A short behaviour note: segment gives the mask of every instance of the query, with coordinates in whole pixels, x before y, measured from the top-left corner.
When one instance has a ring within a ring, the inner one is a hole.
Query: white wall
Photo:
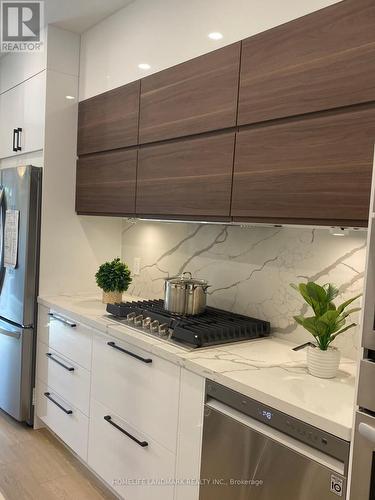
[[[84,99],[132,81],[221,47],[338,2],[338,0],[136,0],[129,5],[98,24],[83,34],[81,40],[80,89],[80,100]],[[207,34],[216,30],[224,34],[222,41],[213,41],[207,38]],[[143,71],[138,68],[138,63],[146,62],[151,65],[151,70]]]

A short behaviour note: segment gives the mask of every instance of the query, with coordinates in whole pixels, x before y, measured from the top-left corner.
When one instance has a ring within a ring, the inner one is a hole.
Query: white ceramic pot
[[[334,347],[330,347],[325,351],[320,350],[318,347],[313,347],[309,346],[307,352],[307,364],[308,370],[310,374],[316,377],[323,378],[327,379],[336,377],[338,371],[340,360],[340,351]]]
[[[111,304],[120,303],[122,300],[122,293],[120,292],[103,292],[103,296],[102,301],[104,304]]]

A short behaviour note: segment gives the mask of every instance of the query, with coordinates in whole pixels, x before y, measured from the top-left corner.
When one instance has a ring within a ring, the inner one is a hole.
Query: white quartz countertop
[[[346,440],[350,441],[353,422],[356,362],[343,358],[337,378],[328,380],[316,378],[308,374],[306,366],[306,355],[304,351],[294,352],[290,342],[273,337],[251,341],[229,344],[218,347],[197,349],[189,352],[160,340],[140,333],[133,329],[118,324],[106,316],[105,307],[98,297],[61,295],[52,297],[39,297],[39,303],[55,310],[117,339],[121,339],[164,358],[204,377],[208,378],[292,416]],[[139,298],[124,296],[124,300],[139,300]]]

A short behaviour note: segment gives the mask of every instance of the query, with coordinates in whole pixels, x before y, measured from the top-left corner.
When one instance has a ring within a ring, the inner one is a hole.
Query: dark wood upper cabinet
[[[76,212],[84,214],[129,215],[134,215],[135,211],[135,197],[137,154],[137,149],[132,149],[128,150],[118,150],[84,156],[79,159],[77,163],[76,202]]]
[[[331,109],[375,100],[375,0],[345,0],[334,5],[257,35],[243,41],[242,48],[238,124],[243,125],[284,117]]]
[[[340,112],[329,113],[280,122],[271,126],[257,126],[241,130],[237,136],[232,205],[232,214],[236,220],[246,220],[288,223],[366,226],[368,217],[375,135],[375,105]]]
[[[138,143],[139,94],[140,90],[140,82],[137,81],[123,86],[88,99],[79,103],[78,134],[78,155],[80,155],[135,145]]]
[[[231,127],[236,124],[240,51],[240,42],[231,45],[162,71],[143,79],[141,83],[140,122],[139,138],[141,143],[151,142]]]
[[[210,136],[179,140],[163,144],[140,147],[138,162],[137,193],[136,213],[143,215],[178,216],[187,218],[192,217],[228,217],[230,213],[230,205],[233,165],[234,141],[235,133],[231,132]]]

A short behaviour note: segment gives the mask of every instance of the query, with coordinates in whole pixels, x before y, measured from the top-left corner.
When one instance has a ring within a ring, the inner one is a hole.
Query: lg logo
[[[1,27],[2,31],[1,33],[2,51],[24,51],[28,52],[41,50],[41,34],[43,7],[43,3],[34,1],[25,1],[21,2],[8,0],[9,1],[1,1],[1,10],[2,20]]]

